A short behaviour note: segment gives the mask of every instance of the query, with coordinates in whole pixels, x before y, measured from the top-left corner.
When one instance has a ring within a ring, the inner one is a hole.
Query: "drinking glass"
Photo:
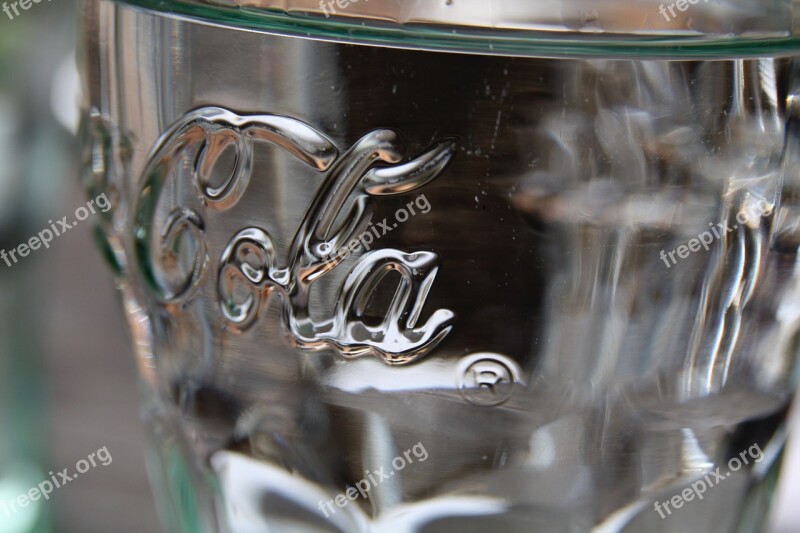
[[[244,0],[238,1],[87,0],[83,6],[85,184],[92,198],[103,192],[114,203],[98,230],[98,243],[118,282],[143,386],[143,417],[150,435],[149,470],[167,531],[206,532],[307,531],[319,532],[760,531],[764,524],[787,436],[786,417],[797,384],[800,311],[800,47],[797,4],[787,0],[545,1]]]

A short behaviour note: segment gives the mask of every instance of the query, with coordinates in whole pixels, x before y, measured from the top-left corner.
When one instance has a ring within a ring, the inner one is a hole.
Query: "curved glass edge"
[[[230,26],[248,30],[351,44],[363,44],[399,48],[474,54],[561,58],[572,57],[592,58],[711,59],[789,55],[800,53],[800,36],[744,36],[724,35],[652,36],[609,34],[581,34],[579,39],[574,34],[553,36],[521,31],[502,30],[502,34],[489,31],[469,28],[448,28],[418,25],[399,26],[373,21],[338,19],[327,19],[317,16],[273,11],[254,8],[207,5],[177,0],[113,0],[118,3],[137,7],[206,24]]]

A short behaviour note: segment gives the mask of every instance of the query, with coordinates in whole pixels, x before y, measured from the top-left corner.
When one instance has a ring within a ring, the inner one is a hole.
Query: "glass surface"
[[[151,473],[167,531],[342,531],[346,532],[547,531],[758,531],[763,525],[786,439],[785,419],[798,379],[800,184],[798,56],[778,52],[789,37],[754,51],[714,40],[678,51],[665,43],[649,56],[589,58],[604,51],[582,43],[582,57],[545,58],[529,46],[524,57],[369,46],[246,30],[246,14],[225,25],[224,8],[208,8],[215,16],[203,22],[104,0],[90,0],[85,9],[85,91],[86,181],[93,197],[103,191],[114,203],[99,238],[121,288],[145,390],[145,420],[152,437]],[[683,57],[700,48],[735,56],[715,61]]]
[[[581,56],[716,57],[736,57],[791,52],[799,47],[800,26],[796,3],[791,0],[675,0],[669,3],[658,0],[554,0],[533,2],[529,0],[448,0],[437,1],[385,0],[190,0],[129,0],[131,4],[201,20],[209,24],[229,25],[302,37],[313,37],[344,42],[357,42],[406,48],[478,53],[559,57]]]

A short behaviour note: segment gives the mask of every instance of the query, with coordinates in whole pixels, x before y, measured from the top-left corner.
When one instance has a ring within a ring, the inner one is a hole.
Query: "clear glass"
[[[675,33],[644,47],[618,33],[602,47],[603,35],[489,33],[462,21],[449,39],[444,23],[404,26],[402,17],[333,20],[259,6],[239,12],[183,2],[161,11],[104,0],[90,0],[85,7],[84,122],[86,181],[92,198],[103,191],[113,202],[98,240],[119,282],[144,386],[145,420],[152,436],[151,475],[168,531],[518,532],[759,531],[763,526],[786,438],[785,420],[798,379],[800,200],[800,79],[790,22],[778,16],[762,20],[790,30],[763,40],[706,34],[682,43]]]

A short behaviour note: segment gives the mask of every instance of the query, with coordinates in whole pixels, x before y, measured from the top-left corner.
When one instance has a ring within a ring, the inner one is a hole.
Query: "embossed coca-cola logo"
[[[318,322],[309,315],[309,294],[314,283],[342,264],[347,253],[339,253],[371,222],[374,202],[382,197],[406,193],[419,188],[439,176],[454,155],[454,141],[447,138],[415,157],[406,160],[401,135],[394,130],[380,129],[367,133],[343,154],[327,136],[300,120],[276,114],[240,115],[218,107],[206,107],[188,113],[161,137],[146,163],[134,219],[135,258],[139,269],[154,295],[165,304],[176,304],[190,299],[211,270],[203,211],[180,206],[171,210],[160,230],[154,228],[160,197],[166,181],[190,155],[192,183],[205,210],[225,211],[232,208],[243,197],[254,170],[254,152],[260,142],[275,144],[324,177],[293,238],[286,257],[278,257],[274,239],[266,229],[251,225],[237,232],[220,255],[215,271],[219,310],[232,331],[243,331],[256,323],[268,297],[281,298],[283,323],[298,347],[305,350],[333,349],[344,357],[375,356],[390,365],[408,364],[430,352],[451,330],[455,314],[448,309],[435,310],[423,324],[418,322],[438,271],[438,254],[427,251],[408,252],[391,248],[375,249],[361,256],[344,281],[330,317]],[[363,319],[365,306],[378,284],[390,272],[400,273],[395,294],[380,325],[369,325]],[[176,250],[181,237],[192,237],[194,254],[190,269],[179,270]],[[211,172],[223,152],[233,150],[234,158],[231,170],[222,181],[211,181]],[[340,216],[350,196],[355,195],[349,213]],[[157,272],[172,272],[172,276],[159,276]],[[239,297],[243,286],[248,295]]]

